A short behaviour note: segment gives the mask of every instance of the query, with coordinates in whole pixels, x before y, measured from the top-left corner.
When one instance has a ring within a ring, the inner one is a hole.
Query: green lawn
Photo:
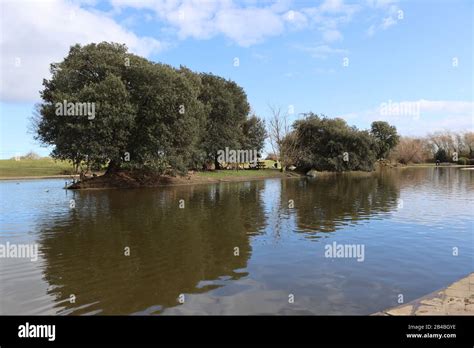
[[[435,163],[414,163],[404,166],[407,167],[437,167]],[[455,163],[451,163],[448,165],[442,164],[439,166],[444,167],[463,167],[466,165],[460,165]]]
[[[73,173],[73,168],[71,164],[63,161],[56,161],[50,158],[40,158],[42,159],[30,160],[23,159],[16,162],[14,159],[6,160],[0,160],[0,177],[17,177],[40,176],[65,175]]]
[[[280,176],[282,175],[279,170],[273,169],[265,169],[261,170],[221,170],[215,171],[197,172],[196,175],[202,177],[216,178],[237,177],[253,177],[260,176],[264,177],[273,176]]]

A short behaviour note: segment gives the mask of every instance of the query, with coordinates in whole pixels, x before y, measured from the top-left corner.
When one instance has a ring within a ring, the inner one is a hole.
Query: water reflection
[[[104,314],[133,313],[149,308],[158,313],[163,308],[177,305],[179,294],[206,292],[214,286],[202,286],[203,281],[222,278],[237,279],[246,275],[245,270],[251,251],[248,233],[260,230],[264,222],[260,192],[264,187],[264,182],[244,186],[237,193],[231,185],[214,185],[210,187],[180,187],[161,190],[139,190],[82,192],[75,195],[76,207],[67,215],[56,221],[47,220],[42,228],[41,237],[41,249],[46,260],[44,274],[60,306],[68,313],[78,314],[99,312]],[[76,296],[75,304],[68,301],[71,293]],[[130,256],[125,256],[126,247],[130,248]]]
[[[367,174],[357,175],[346,174],[325,176],[319,178],[302,180],[297,183],[282,180],[283,201],[294,201],[294,209],[296,216],[297,231],[311,235],[321,232],[332,232],[348,224],[354,224],[361,220],[365,220],[375,215],[388,212],[397,208],[397,200],[400,195],[393,176],[388,173],[382,173],[378,175],[371,175]]]
[[[383,171],[372,175],[340,175],[309,179],[271,179],[259,181],[137,190],[115,190],[74,192],[62,190],[62,182],[53,180],[16,183],[0,183],[2,197],[10,197],[0,201],[1,226],[0,242],[40,242],[41,261],[35,264],[17,260],[0,260],[0,314],[7,314],[260,314],[369,314],[396,304],[397,294],[404,292],[406,301],[427,294],[472,271],[472,193],[474,189],[474,172],[450,168],[408,169]],[[364,262],[324,258],[324,244],[333,243],[364,243],[367,254]],[[295,304],[288,305],[288,292],[298,295]],[[454,259],[452,255],[452,246],[460,247],[461,253]],[[74,198],[76,207],[69,209],[69,200]],[[179,302],[180,294],[184,294],[185,304]],[[125,255],[126,247],[130,248],[130,256]]]

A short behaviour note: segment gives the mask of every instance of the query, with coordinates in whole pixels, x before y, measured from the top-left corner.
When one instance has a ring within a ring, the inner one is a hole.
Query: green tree
[[[199,99],[206,107],[207,116],[205,130],[201,143],[201,148],[209,160],[213,160],[217,170],[219,167],[217,152],[227,147],[234,149],[239,149],[241,145],[241,139],[243,138],[242,125],[245,122],[250,109],[244,90],[234,82],[211,74],[201,74],[202,87]]]
[[[76,167],[86,162],[88,166],[98,167],[106,164],[108,174],[124,168],[124,161],[127,168],[152,169],[158,172],[170,169],[176,172],[185,172],[189,168],[200,168],[208,159],[217,162],[217,152],[228,147],[234,149],[249,148],[261,150],[266,136],[263,122],[255,116],[248,118],[250,108],[244,90],[234,82],[211,74],[198,74],[183,66],[177,69],[165,64],[155,63],[128,52],[125,45],[103,42],[98,44],[74,45],[62,62],[51,64],[51,78],[43,82],[44,88],[41,93],[43,101],[37,108],[37,114],[34,118],[33,124],[37,139],[44,144],[53,146],[52,156],[59,159],[71,160]],[[75,104],[92,104],[95,110],[94,117],[83,117],[76,115],[71,117],[59,116],[57,112],[58,106],[64,102]]]
[[[182,67],[178,70],[166,65],[153,63],[143,58],[129,53],[124,45],[103,42],[84,46],[76,45],[71,47],[68,55],[62,62],[51,65],[52,78],[43,82],[44,88],[41,94],[44,102],[38,106],[38,115],[34,121],[37,139],[44,144],[54,146],[52,157],[71,160],[76,166],[84,160],[93,165],[108,164],[108,173],[119,169],[129,154],[130,165],[141,167],[151,167],[162,170],[169,166],[176,170],[185,170],[191,160],[194,149],[200,139],[204,125],[205,109],[198,99],[201,84],[199,76]],[[89,103],[95,106],[95,117],[67,116],[57,116],[57,105],[64,101],[75,103]]]
[[[435,156],[435,160],[442,162],[448,162],[448,156],[446,150],[442,148],[439,148],[436,153]]]
[[[36,138],[46,145],[53,145],[52,157],[65,160],[71,160],[77,168],[80,163],[84,161],[92,165],[106,162],[115,163],[120,161],[120,157],[127,147],[128,140],[136,114],[130,100],[130,95],[120,75],[125,69],[123,61],[126,54],[126,49],[124,45],[102,43],[98,45],[93,44],[82,47],[78,45],[72,46],[68,55],[63,62],[51,65],[51,80],[43,80],[44,90],[40,93],[44,102],[37,107],[38,113],[35,122]],[[64,115],[66,111],[57,108],[64,103],[87,103],[94,106],[94,117]]]
[[[355,170],[372,171],[375,161],[375,154],[373,150],[374,144],[374,138],[366,131],[360,131],[353,127],[349,127],[343,119],[338,118],[332,119],[325,117],[320,117],[312,113],[307,113],[305,119],[296,121],[293,126],[296,137],[295,142],[296,166],[305,171],[311,169],[333,171],[340,171]]]
[[[397,133],[396,127],[392,126],[384,121],[374,121],[371,125],[371,134],[376,138],[375,145],[375,150],[377,159],[385,158],[388,154],[399,142],[399,136]]]
[[[246,149],[256,150],[259,152],[263,149],[265,140],[267,136],[265,122],[261,119],[256,116],[257,115],[253,115],[245,121],[242,126],[242,132],[243,134],[241,142],[241,148]]]
[[[131,158],[138,163],[139,167],[150,167],[156,170],[162,171],[169,166],[174,170],[180,172],[185,172],[192,161],[195,149],[200,139],[205,122],[205,108],[198,99],[200,91],[200,82],[199,77],[193,74],[187,69],[182,67],[178,70],[163,64],[151,64],[137,67],[133,74],[137,81],[131,96],[137,108],[137,115],[134,130],[130,142],[130,148]]]

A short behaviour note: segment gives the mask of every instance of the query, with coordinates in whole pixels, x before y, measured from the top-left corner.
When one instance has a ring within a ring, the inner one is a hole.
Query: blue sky
[[[151,59],[176,66],[185,65],[194,70],[209,72],[232,79],[244,87],[252,107],[260,117],[270,117],[269,104],[281,107],[283,111],[294,109],[289,119],[301,118],[300,113],[311,111],[333,117],[344,117],[349,124],[367,129],[373,120],[383,119],[397,126],[400,134],[422,136],[438,130],[467,131],[473,129],[473,1],[436,1],[420,0],[404,1],[376,0],[345,2],[341,0],[311,1],[127,1],[8,1],[2,2],[1,41],[0,140],[0,158],[7,158],[33,150],[45,156],[50,152],[36,144],[27,130],[34,104],[38,102],[42,78],[47,78],[49,63],[62,60],[71,44],[107,41],[125,42],[132,51]],[[417,112],[381,113],[382,105],[412,105]]]

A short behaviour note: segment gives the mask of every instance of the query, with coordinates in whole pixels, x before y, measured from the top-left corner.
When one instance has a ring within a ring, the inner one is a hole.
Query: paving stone
[[[387,311],[388,314],[391,315],[411,315],[413,310],[413,306],[411,305],[402,305],[404,306],[394,308]]]
[[[432,306],[420,305],[415,312],[415,315],[445,315],[446,313],[443,307],[439,306]]]
[[[383,311],[390,315],[474,315],[474,273],[471,273],[466,277],[450,285],[444,289],[408,303]]]

